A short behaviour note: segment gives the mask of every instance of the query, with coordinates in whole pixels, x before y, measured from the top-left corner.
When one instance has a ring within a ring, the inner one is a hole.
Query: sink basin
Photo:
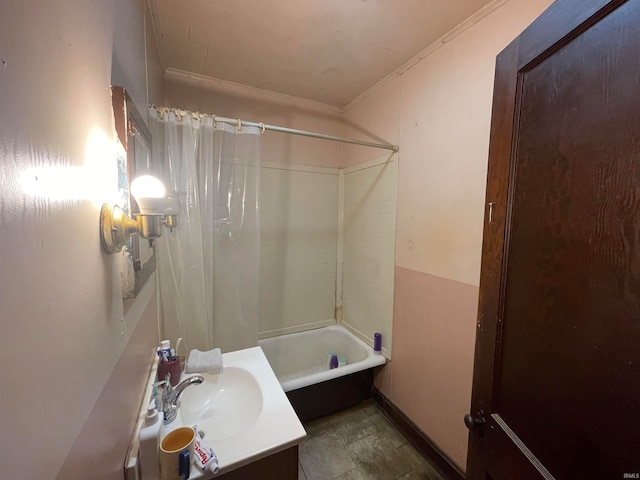
[[[204,437],[207,441],[222,440],[238,434],[254,423],[262,411],[263,403],[262,393],[255,377],[246,369],[232,366],[224,368],[223,374],[214,375],[210,374],[201,374],[206,379],[202,384],[189,387],[182,393],[180,411],[181,419],[184,424],[191,425],[197,424],[200,431],[204,432]]]
[[[190,386],[181,394],[177,418],[170,424],[161,428],[161,436],[178,427],[197,425],[199,431],[204,433],[203,442],[213,449],[219,461],[220,475],[298,444],[302,441],[306,433],[280,385],[260,346],[222,354],[224,369],[220,375],[203,374],[203,383]],[[213,474],[202,472],[194,464],[189,477],[193,480],[207,480],[215,478]],[[182,373],[182,380],[191,375]]]

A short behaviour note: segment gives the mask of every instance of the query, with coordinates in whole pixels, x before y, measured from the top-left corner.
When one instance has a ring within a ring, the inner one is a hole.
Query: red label
[[[195,442],[194,446],[195,450],[199,455],[200,457],[200,462],[203,466],[206,465],[210,458],[209,453],[206,449],[202,448],[199,442]]]

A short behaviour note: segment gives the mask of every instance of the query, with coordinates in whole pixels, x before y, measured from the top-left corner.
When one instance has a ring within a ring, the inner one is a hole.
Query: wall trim
[[[162,37],[160,25],[159,14],[158,15],[156,0],[147,0],[147,6],[149,10],[153,32],[154,37],[156,42],[156,47],[160,61],[160,65],[163,71],[167,68],[167,62],[166,57],[162,48]]]
[[[245,85],[200,74],[189,72],[172,67],[169,67],[164,70],[164,75],[165,79],[174,79],[183,81],[200,82],[202,86],[212,88],[227,94],[235,94],[247,98],[251,98],[263,100],[269,99],[283,103],[292,104],[306,108],[334,114],[343,114],[343,108],[336,106],[316,101],[290,95],[280,93],[270,90],[262,89]]]
[[[394,404],[377,389],[373,386],[372,393],[372,397],[382,412],[407,438],[414,447],[448,480],[464,480],[465,476],[463,471],[461,471],[447,455],[441,451],[437,445],[420,429]]]
[[[159,357],[155,347],[150,352],[152,359],[149,375],[139,409],[138,418],[136,422],[125,461],[125,480],[137,480],[139,477],[137,473],[140,469],[139,462],[140,433],[144,423],[147,410],[147,406],[151,397],[154,382],[156,381],[157,369],[159,361]]]

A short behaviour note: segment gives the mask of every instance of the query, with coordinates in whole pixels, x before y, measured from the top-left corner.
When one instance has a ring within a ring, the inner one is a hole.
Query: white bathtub
[[[285,393],[291,391],[382,365],[386,363],[384,356],[374,354],[373,349],[340,325],[334,325],[319,329],[284,335],[260,340],[259,344],[262,348]],[[339,357],[346,357],[347,365],[329,370],[328,351],[334,350]]]

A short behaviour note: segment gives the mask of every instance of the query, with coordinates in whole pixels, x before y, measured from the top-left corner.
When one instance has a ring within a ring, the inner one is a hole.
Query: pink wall
[[[466,463],[467,433],[462,420],[470,405],[487,162],[495,56],[550,4],[552,0],[510,0],[484,17],[477,17],[436,45],[429,48],[425,58],[381,82],[346,107],[344,135],[377,138],[400,145],[398,182],[392,360],[376,379],[377,387],[432,439],[436,445],[462,469]],[[347,166],[363,162],[380,155],[375,150],[345,145],[343,163]]]
[[[87,477],[119,480],[123,479],[123,466],[133,431],[132,417],[137,418],[139,406],[149,373],[149,367],[153,359],[157,345],[157,336],[152,334],[157,331],[157,299],[155,294],[151,294],[135,329],[132,335],[74,443],[57,475],[58,479],[63,480]]]
[[[392,386],[384,392],[404,413],[427,432],[434,443],[462,466],[466,457],[466,434],[462,419],[469,406],[471,389],[478,290],[477,286],[455,281],[396,266],[395,273],[393,360],[390,365]]]
[[[6,63],[0,66],[0,250],[1,360],[0,431],[12,433],[12,440],[3,442],[0,457],[3,479],[55,478],[59,471],[61,478],[121,478],[125,451],[133,429],[151,358],[138,354],[157,342],[154,306],[135,304],[126,312],[121,299],[118,261],[101,253],[98,224],[100,204],[111,199],[116,187],[110,86],[112,79],[129,89],[138,105],[146,105],[148,92],[159,94],[162,80],[152,73],[147,84],[145,65],[145,2],[141,0],[67,0],[63,2],[27,0],[0,3],[0,56]],[[108,441],[87,442],[105,434]],[[149,61],[152,66],[157,56],[150,50]],[[89,457],[83,447],[90,445],[94,449]]]

